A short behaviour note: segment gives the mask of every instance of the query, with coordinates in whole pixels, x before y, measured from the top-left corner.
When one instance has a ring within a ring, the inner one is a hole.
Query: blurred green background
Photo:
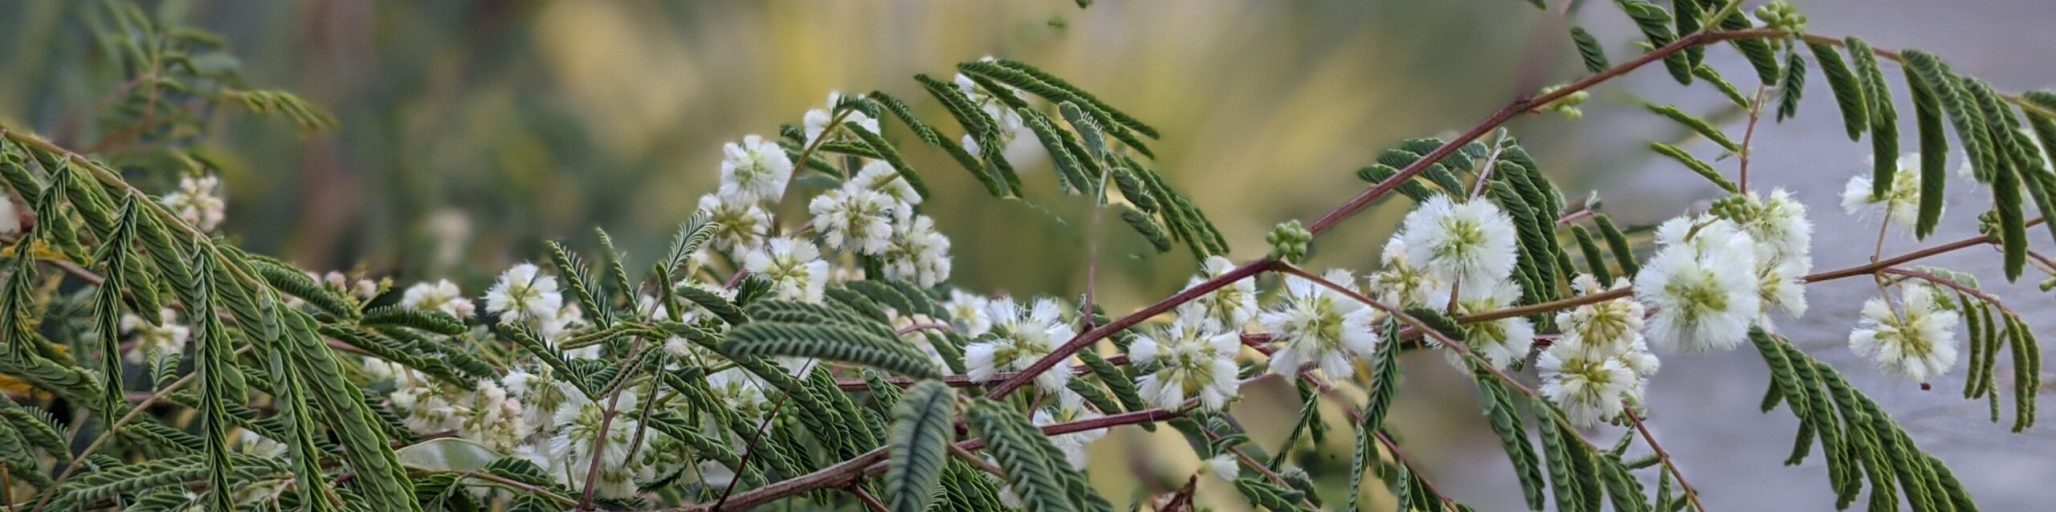
[[[225,109],[211,118],[212,135],[194,142],[223,155],[230,216],[223,230],[249,247],[317,270],[362,268],[400,281],[451,275],[475,292],[500,268],[540,256],[542,240],[560,239],[590,247],[593,227],[605,227],[630,254],[653,255],[718,178],[721,143],[793,123],[833,91],[883,90],[908,99],[930,121],[947,118],[910,77],[921,72],[947,78],[955,63],[994,54],[1042,66],[1163,130],[1155,164],[1217,221],[1240,259],[1260,256],[1268,227],[1287,218],[1310,220],[1364,187],[1353,171],[1403,138],[1449,134],[1483,117],[1515,94],[1582,74],[1558,18],[1511,0],[1101,2],[1083,11],[1069,1],[780,1],[768,2],[192,0],[149,5],[224,36],[251,86],[292,90],[337,116],[338,129],[307,134],[287,122]],[[1033,204],[992,200],[945,156],[888,127],[938,193],[924,208],[954,241],[956,282],[976,290],[1069,295],[1084,282],[1085,204],[1058,196],[1045,163],[1023,170]],[[1684,133],[1639,111],[1642,94],[1722,119],[1721,100],[1708,89],[1683,90],[1658,73],[1597,90],[1582,123],[1546,115],[1511,125],[1564,191],[1604,190],[1610,212],[1632,224],[1654,223],[1711,194],[1710,186],[1648,159],[1641,146]],[[1719,395],[1752,430],[1714,430],[1675,410],[1673,451],[1717,509],[1824,503],[1824,470],[1778,467],[1792,428],[1789,417],[1754,413],[1762,369],[1744,356],[1668,362],[1654,392],[1689,397]],[[119,84],[80,19],[95,1],[0,0],[0,119],[78,145],[103,136],[90,128],[96,101]],[[2048,85],[2049,42],[2019,43],[1991,24],[2028,30],[2056,14],[2046,2],[2012,0],[1947,8],[1914,1],[1872,2],[1799,2],[1826,34],[1868,34],[1879,47],[1930,46],[2009,91]],[[1415,358],[1395,422],[1444,489],[1487,510],[1516,507],[1520,496],[1502,454],[1478,420],[1470,386],[1428,357]],[[1789,182],[1822,215],[1831,215],[1839,180],[1860,170],[1867,147],[1843,142],[1826,92],[1812,92],[1804,120],[1779,127],[1761,161],[1804,178]],[[1119,228],[1104,230],[1100,299],[1116,312],[1178,289],[1195,267],[1186,253],[1154,254],[1137,236]],[[1105,488],[1176,485],[1198,464],[1175,438],[1125,430],[1098,443],[1095,476]],[[1385,206],[1350,220],[1318,245],[1315,265],[1369,270],[1401,210]],[[1630,54],[1631,24],[1604,1],[1572,16],[1599,35],[1618,62]],[[1997,460],[2027,442],[2048,453],[2050,437],[1968,442],[1968,452],[1939,451],[1953,466]],[[1292,416],[1297,405],[1288,388],[1261,388],[1236,411],[1244,419]],[[1352,439],[1331,433],[1312,466],[1325,482],[1344,478]],[[2041,493],[1969,474],[1979,496],[2008,504]],[[1712,61],[1738,83],[1753,87],[1755,76],[1720,49]],[[1823,351],[1847,331],[1844,314],[1817,325]],[[1774,447],[1729,465],[1720,457],[1745,440]],[[1254,420],[1250,425],[1270,448],[1284,428]],[[1215,504],[1233,488],[1204,479],[1200,490]],[[1969,417],[1965,437],[2004,436]],[[1822,266],[1847,261],[1824,235]],[[1905,388],[1859,380],[1872,394],[1906,393]],[[170,174],[131,173],[140,181],[167,188]],[[1852,311],[1862,289],[1823,310]],[[1955,422],[1914,429],[1956,433]],[[2013,463],[2004,472],[2051,468]]]

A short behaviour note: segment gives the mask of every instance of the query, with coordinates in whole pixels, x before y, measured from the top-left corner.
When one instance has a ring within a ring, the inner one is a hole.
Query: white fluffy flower
[[[1438,195],[1429,199],[1405,217],[1401,231],[1408,261],[1425,268],[1436,277],[1469,290],[1474,286],[1486,287],[1507,277],[1512,272],[1516,258],[1517,234],[1510,218],[1496,205],[1488,201],[1478,200],[1456,203],[1446,195]]]
[[[1556,321],[1565,338],[1586,346],[1611,352],[1624,350],[1631,345],[1641,342],[1646,310],[1643,305],[1629,298],[1622,298],[1584,305],[1556,314]],[[1581,294],[1590,295],[1607,291],[1589,274],[1581,274],[1572,280]],[[1625,278],[1615,278],[1614,289],[1630,285]]]
[[[1204,461],[1206,469],[1213,475],[1225,481],[1232,482],[1239,478],[1239,462],[1232,453],[1223,453]]]
[[[707,376],[707,385],[714,395],[728,409],[735,412],[745,418],[756,418],[768,412],[770,404],[764,393],[765,385],[759,378],[740,368],[731,368]]]
[[[1920,155],[1916,153],[1907,153],[1899,157],[1891,185],[1887,193],[1881,197],[1874,196],[1872,173],[1867,170],[1851,177],[1846,184],[1842,196],[1842,206],[1846,212],[1868,218],[1883,216],[1886,220],[1910,231],[1916,227],[1920,198],[1920,178],[1918,170]]]
[[[120,331],[133,337],[135,343],[123,359],[132,364],[143,364],[147,360],[162,356],[176,356],[182,353],[190,340],[191,332],[190,328],[177,322],[177,312],[167,308],[158,310],[159,321],[152,322],[133,314],[124,314],[119,322]]]
[[[1326,286],[1295,276],[1286,276],[1283,299],[1277,307],[1259,314],[1259,321],[1281,345],[1271,356],[1270,372],[1288,376],[1296,374],[1302,366],[1312,363],[1330,378],[1347,378],[1354,373],[1352,363],[1355,358],[1371,356],[1380,340],[1374,322],[1374,310]],[[1330,282],[1347,285],[1356,279],[1348,271],[1337,269],[1322,276]]]
[[[1037,299],[1031,307],[1021,308],[1010,298],[991,299],[987,307],[987,315],[992,322],[991,331],[967,346],[965,352],[967,375],[973,382],[986,382],[1002,371],[1023,371],[1073,337],[1077,331],[1063,319],[1061,304],[1052,299]],[[1063,392],[1072,374],[1067,364],[1059,364],[1034,377],[1038,387],[1049,393]]]
[[[951,243],[950,239],[935,229],[932,219],[924,215],[895,223],[894,231],[887,247],[882,256],[885,277],[910,282],[920,287],[930,287],[947,280],[952,270],[952,262],[950,253]]]
[[[715,194],[707,194],[699,198],[698,209],[709,213],[708,219],[718,225],[709,241],[712,248],[736,254],[745,252],[760,245],[771,229],[772,221],[770,214],[754,202],[725,200]]]
[[[885,194],[868,189],[846,187],[842,189],[830,190],[816,196],[809,202],[809,212],[814,216],[811,225],[822,234],[825,245],[832,249],[845,249],[862,254],[873,255],[886,251],[893,234],[893,219],[898,215],[899,203]]]
[[[828,262],[822,261],[818,250],[811,242],[784,237],[772,238],[762,247],[749,253],[745,259],[745,268],[750,272],[771,281],[773,293],[786,299],[817,303],[821,301],[829,273]]]
[[[1767,200],[1753,191],[1741,197],[1740,208],[1723,212],[1722,217],[1732,221],[1758,244],[1759,259],[1791,260],[1799,262],[1802,273],[1811,269],[1810,251],[1813,225],[1806,217],[1807,209],[1803,204],[1792,198],[1789,192],[1781,188],[1772,191]]]
[[[1805,217],[1806,209],[1782,189],[1777,189],[1766,201],[1754,192],[1726,200],[1713,209],[1718,216],[1731,222],[1754,241],[1756,254],[1759,295],[1762,311],[1759,323],[1767,329],[1772,328],[1770,313],[1779,310],[1794,318],[1802,315],[1807,308],[1803,278],[1812,268],[1810,249],[1812,225]]]
[[[923,200],[916,190],[897,170],[887,163],[879,160],[872,160],[865,163],[853,177],[844,184],[844,190],[867,190],[877,192],[893,199],[911,206],[918,206]]]
[[[955,328],[966,337],[977,337],[989,331],[993,321],[987,315],[987,308],[990,300],[983,296],[965,292],[960,289],[953,289],[943,307],[950,317]]]
[[[1588,427],[1611,419],[1620,412],[1624,401],[1628,401],[1639,387],[1637,374],[1619,359],[1602,350],[1595,350],[1571,338],[1565,338],[1541,353],[1536,360],[1541,382],[1540,393],[1561,408],[1569,420],[1578,425]]]
[[[1217,322],[1227,330],[1237,331],[1254,319],[1257,310],[1255,281],[1251,279],[1241,279],[1220,288],[1191,302],[1200,308],[1207,317]],[[1226,258],[1218,255],[1208,257],[1202,264],[1203,276],[1195,276],[1187,283],[1187,290],[1211,278],[1223,275],[1235,268],[1235,264]]]
[[[1695,353],[1734,347],[1742,342],[1751,324],[1761,313],[1754,242],[1723,219],[1697,223],[1679,218],[1658,229],[1658,241],[1665,244],[1643,267],[1635,280],[1636,297],[1655,312],[1644,330],[1651,343],[1660,349]]]
[[[1032,424],[1038,427],[1085,420],[1103,416],[1085,405],[1082,396],[1067,390],[1058,394],[1059,399],[1055,405],[1035,412],[1031,418]],[[1106,429],[1096,429],[1051,436],[1047,439],[1065,455],[1066,461],[1073,470],[1084,470],[1088,464],[1086,446],[1105,436]]]
[[[558,410],[554,422],[559,425],[557,433],[538,454],[543,460],[537,462],[561,484],[575,488],[584,487],[590,469],[597,466],[599,470],[594,483],[598,496],[616,498],[632,496],[635,491],[634,478],[640,464],[631,464],[630,455],[638,426],[635,402],[640,393],[632,389],[620,393],[615,415],[611,422],[604,419],[608,401],[590,401],[581,396],[573,398],[572,403]]]
[[[722,198],[736,202],[749,203],[768,201],[774,203],[780,200],[793,173],[793,164],[779,145],[758,135],[747,135],[741,143],[729,142],[723,148],[724,156],[719,193]]]
[[[1872,298],[1864,304],[1858,324],[1850,334],[1849,343],[1852,351],[1873,361],[1888,372],[1917,382],[1927,382],[1948,372],[1954,365],[1958,355],[1953,331],[1961,321],[1961,316],[1928,286],[1905,287],[1899,310],[1895,311],[1885,298]]]
[[[409,287],[404,293],[399,305],[403,308],[438,311],[460,319],[468,318],[474,314],[475,307],[472,301],[465,297],[457,285],[445,278],[434,283],[422,282]]]
[[[1771,261],[1760,260],[1757,271],[1758,291],[1760,309],[1759,323],[1767,330],[1772,329],[1770,314],[1774,311],[1781,311],[1787,315],[1795,318],[1804,314],[1808,307],[1808,302],[1805,293],[1804,279],[1806,264],[1786,259]]]
[[[211,231],[225,219],[225,199],[220,196],[220,185],[218,176],[210,174],[198,176],[184,176],[180,178],[178,190],[162,196],[161,203],[176,212],[183,221],[202,231]]]
[[[1380,301],[1399,307],[1408,307],[1430,305],[1438,296],[1446,300],[1448,293],[1447,284],[1423,268],[1415,265],[1408,257],[1408,247],[1404,233],[1397,233],[1386,242],[1381,255],[1382,268],[1370,276],[1371,288]]]
[[[509,321],[532,321],[542,324],[547,324],[556,319],[564,306],[555,276],[541,274],[537,265],[521,263],[504,272],[485,296],[487,312],[497,314]]]
[[[1531,321],[1524,317],[1509,317],[1463,325],[1465,336],[1463,341],[1472,355],[1495,368],[1504,368],[1526,357],[1534,344],[1535,332]],[[1475,290],[1460,297],[1457,309],[1460,314],[1480,314],[1514,306],[1524,293],[1518,284],[1502,279],[1488,288]],[[1458,353],[1447,352],[1450,361],[1460,367],[1467,367]]]
[[[803,128],[807,141],[811,144],[833,128],[839,128],[843,125],[856,125],[872,133],[880,133],[879,123],[860,110],[849,110],[844,114],[840,125],[832,127],[828,124],[836,118],[832,112],[843,96],[839,91],[830,91],[827,100],[827,108],[809,110],[803,116]]]
[[[1154,371],[1137,377],[1139,394],[1158,408],[1179,409],[1187,398],[1198,398],[1203,408],[1216,411],[1223,409],[1237,393],[1239,386],[1234,358],[1240,349],[1240,335],[1235,332],[1222,332],[1211,319],[1181,316],[1178,320],[1160,328],[1146,331],[1136,337],[1129,349],[1130,361],[1137,363],[1159,363]]]

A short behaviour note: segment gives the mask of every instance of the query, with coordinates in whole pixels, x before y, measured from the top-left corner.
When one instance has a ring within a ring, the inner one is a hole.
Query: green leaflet
[[[1280,486],[1268,480],[1256,478],[1239,478],[1234,481],[1237,490],[1250,500],[1252,504],[1269,510],[1283,512],[1294,512],[1308,509],[1299,504],[1305,498],[1300,491]]]
[[[216,310],[215,282],[210,271],[214,258],[197,257],[200,276],[194,295],[202,298],[190,304],[194,322],[194,353],[196,377],[200,390],[201,420],[206,447],[210,505],[218,510],[234,509],[229,474],[234,471],[230,457],[229,422],[226,403],[243,403],[243,393],[231,387],[228,374],[233,358],[227,329]]]
[[[949,459],[947,444],[952,442],[955,394],[948,386],[936,381],[924,381],[908,389],[894,410],[894,419],[888,440],[892,449],[886,480],[891,510],[898,512],[922,512],[933,501],[944,469]]]
[[[1798,51],[1789,51],[1787,56],[1784,76],[1779,86],[1781,97],[1777,112],[1777,120],[1781,122],[1787,118],[1796,116],[1799,103],[1804,91],[1807,63]]]
[[[1069,481],[1075,479],[1082,481],[1082,476],[1073,471],[1046,437],[1023,416],[1001,403],[978,398],[971,403],[966,422],[987,441],[990,452],[1006,474],[1009,484],[1029,509],[1060,512],[1082,510],[1085,497],[1070,495]]]
[[[783,356],[816,358],[873,367],[918,378],[938,378],[940,374],[924,356],[896,340],[884,339],[856,328],[844,326],[771,321],[755,321],[735,328],[729,332],[725,345],[730,352],[747,356]]]
[[[1920,165],[1921,193],[1915,232],[1916,238],[1923,238],[1932,233],[1939,221],[1944,203],[1943,193],[1947,177],[1946,161],[1949,145],[1943,130],[1943,97],[1948,85],[1939,74],[1938,62],[1917,52],[1912,52],[1907,55],[1904,71],[1914,109],[1921,159]],[[1880,169],[1886,164],[1878,162]],[[1891,166],[1896,169],[1896,162]]]
[[[1739,108],[1746,109],[1751,107],[1753,101],[1743,94],[1740,89],[1728,81],[1713,68],[1702,64],[1695,67],[1693,71],[1693,75],[1713,85],[1734,105]]]
[[[877,104],[907,126],[925,143],[942,149],[985,187],[989,194],[995,197],[1004,197],[1007,193],[1007,184],[986,171],[977,158],[971,155],[962,147],[955,142],[944,137],[931,126],[914,115],[911,108],[903,101],[882,91],[874,91],[865,95],[865,99]]]
[[[1630,18],[1649,41],[1652,48],[1659,48],[1670,44],[1679,36],[1672,31],[1673,20],[1670,14],[1661,7],[1643,0],[1616,0],[1615,2]],[[1692,80],[1692,64],[1689,57],[1681,52],[1664,58],[1664,64],[1670,73],[1680,84],[1689,85]]]
[[[1151,138],[1159,137],[1158,130],[1114,108],[1087,92],[1057,77],[1027,64],[1009,59],[998,59],[994,61],[998,65],[1024,73],[1065,92],[1069,98],[1090,106],[1095,118],[1106,118],[1127,129],[1131,129]],[[1059,101],[1058,98],[1051,97],[1052,101]]]
[[[1868,481],[1872,507],[1897,508],[1894,492],[1902,492],[1913,510],[1946,510],[1961,495],[1965,504],[1969,499],[1959,485],[1941,476],[1947,470],[1913,444],[1910,437],[1881,407],[1848,384],[1835,370],[1782,341],[1756,328],[1750,336],[1771,369],[1773,388],[1777,389],[1800,420],[1801,429],[1789,464],[1796,464],[1809,450],[1816,435],[1829,472],[1830,485],[1842,507],[1852,503]]]
[[[468,329],[461,320],[436,310],[410,309],[397,306],[384,306],[367,311],[359,321],[361,325],[403,327],[443,335],[455,335],[465,333]]]
[[[326,313],[343,318],[355,318],[358,314],[354,306],[305,274],[299,269],[278,261],[266,259],[257,259],[249,265],[273,288],[280,292],[300,298]]]
[[[314,335],[316,320],[296,310],[282,310],[286,317],[283,322],[287,334],[278,350],[285,351],[294,376],[299,379],[323,424],[328,425],[342,446],[344,457],[357,475],[354,488],[363,495],[362,503],[380,510],[419,511],[410,480],[406,475],[359,387],[344,376],[331,351]]]
[[[1887,194],[1897,171],[1898,143],[1899,133],[1891,93],[1875,54],[1866,43],[1853,37],[1844,40],[1856,70],[1866,102],[1867,118],[1873,150],[1873,197],[1881,197]],[[1946,153],[1946,141],[1942,148],[1935,151],[1939,157]]]
[[[1380,163],[1363,168],[1356,173],[1360,180],[1374,184],[1381,183],[1397,174],[1399,169]],[[1408,180],[1397,185],[1394,190],[1415,201],[1421,201],[1436,193],[1430,190],[1417,179],[1409,178]]]
[[[1660,105],[1651,103],[1643,105],[1649,110],[1681,124],[1725,149],[1731,153],[1741,153],[1740,146],[1732,140],[1722,131],[1708,122],[1685,112],[1672,105]]]
[[[1863,83],[1866,79],[1860,77],[1845,64],[1836,48],[1824,43],[1807,43],[1816,61],[1829,84],[1844,120],[1845,129],[1850,140],[1855,141],[1870,127],[1869,110],[1871,102],[1866,95]]]
[[[1599,73],[1610,67],[1608,60],[1598,41],[1588,32],[1581,27],[1574,26],[1570,27],[1570,36],[1587,70],[1593,73]]]
[[[1565,432],[1555,421],[1543,421],[1536,427],[1542,442],[1544,459],[1554,504],[1559,511],[1574,511],[1589,510],[1583,506],[1585,500],[1580,496],[1581,488],[1578,484],[1579,475],[1569,452],[1572,448],[1566,438],[1576,433]],[[1538,407],[1545,406],[1537,402]]]
[[[1728,180],[1710,164],[1694,157],[1681,148],[1667,143],[1656,142],[1649,145],[1651,149],[1684,165],[1689,169],[1730,194],[1739,193],[1739,188],[1733,183]]]
[[[1766,85],[1778,83],[1778,76],[1784,76],[1778,67],[1778,53],[1770,46],[1770,42],[1763,39],[1735,39],[1726,42],[1742,53],[1740,57],[1750,61],[1750,66],[1756,69],[1756,78]],[[1740,16],[1736,14],[1721,20],[1721,30],[1726,31],[1745,31],[1754,27],[1754,23],[1750,23],[1750,16]]]
[[[1400,343],[1396,342],[1399,327],[1397,322],[1390,322],[1386,329],[1386,342],[1378,346],[1368,400],[1363,410],[1362,421],[1356,425],[1357,446],[1353,456],[1347,492],[1349,497],[1344,508],[1348,510],[1358,510],[1357,501],[1365,472],[1377,459],[1376,436],[1395,399],[1399,370],[1397,356]]]
[[[1519,409],[1514,405],[1510,392],[1489,372],[1479,369],[1473,372],[1480,392],[1480,400],[1484,406],[1484,412],[1492,429],[1498,436],[1514,468],[1528,505],[1532,510],[1542,510],[1545,498],[1542,472],[1532,444],[1528,441]]]
[[[1598,282],[1610,286],[1613,281],[1609,268],[1591,234],[1583,226],[1571,225],[1570,229],[1586,262],[1587,269],[1595,278]]]

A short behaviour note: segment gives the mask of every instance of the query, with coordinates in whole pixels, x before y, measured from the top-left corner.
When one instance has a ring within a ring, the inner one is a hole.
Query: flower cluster
[[[1569,419],[1583,426],[1610,420],[1617,415],[1623,404],[1641,403],[1646,382],[1660,367],[1660,361],[1650,353],[1643,334],[1645,307],[1628,297],[1583,305],[1557,314],[1555,319],[1563,334],[1537,357],[1537,367],[1542,380],[1541,393],[1561,408]],[[1575,281],[1580,291],[1589,295],[1607,291],[1592,276],[1580,275]],[[1613,286],[1622,287],[1629,283],[1618,279]]]
[[[805,114],[805,141],[780,141],[752,135],[724,146],[718,190],[698,200],[714,227],[708,243],[688,256],[675,285],[732,301],[744,280],[760,281],[772,298],[822,304],[832,284],[865,278],[866,268],[925,289],[943,282],[951,273],[950,242],[918,208],[924,198],[892,165],[877,159],[856,159],[840,184],[806,198],[806,222],[781,222],[774,213],[787,198],[810,188],[795,185],[796,159],[826,142],[861,143],[851,130],[879,131],[878,122],[854,108],[837,108],[842,96],[831,95],[829,108]],[[554,366],[520,358],[499,376],[461,383],[379,358],[366,358],[362,368],[373,380],[391,384],[383,402],[417,435],[457,435],[499,453],[530,460],[559,483],[579,489],[591,475],[599,497],[634,496],[637,483],[679,476],[687,449],[678,438],[646,433],[644,407],[676,408],[683,398],[673,388],[640,381],[599,397]],[[523,331],[570,361],[620,357],[624,347],[572,343],[575,336],[596,325],[567,293],[565,281],[534,263],[521,263],[504,270],[476,303],[450,280],[417,283],[402,290],[396,307],[441,313],[460,320],[477,317]],[[1073,336],[1056,302],[1044,300],[1018,312],[1010,299],[991,300],[958,292],[960,302],[976,302],[978,312],[943,321],[912,312],[887,311],[903,338],[942,359],[923,330],[941,328],[1006,343],[981,365],[973,358],[972,373],[1021,368]],[[672,363],[724,368],[705,376],[705,398],[721,402],[723,415],[735,422],[753,423],[770,414],[778,392],[758,377],[683,337],[670,337],[647,348],[672,357]],[[654,296],[643,295],[629,313],[636,321],[677,323],[721,330],[705,308],[687,306],[675,314]],[[131,320],[138,353],[178,352],[188,334],[167,312],[159,327]],[[1061,400],[1036,417],[1063,421],[1098,414],[1062,385],[1069,372],[1058,371],[1045,378]],[[366,302],[385,294],[386,285],[329,274],[309,277]],[[735,477],[729,469],[711,461],[685,472],[713,484]],[[796,378],[820,364],[798,358],[781,362]],[[1082,446],[1097,435],[1084,433],[1068,436],[1082,464]],[[743,453],[750,439],[725,434],[718,440]],[[710,432],[728,432],[731,422],[704,429]],[[461,344],[469,333],[449,339]]]
[[[1391,287],[1383,291],[1404,305],[1452,304],[1456,314],[1477,314],[1513,306],[1524,295],[1519,283],[1511,279],[1517,259],[1517,232],[1511,217],[1493,202],[1475,198],[1459,202],[1448,195],[1438,195],[1428,199],[1405,217],[1400,230],[1387,245],[1387,268],[1372,280],[1376,284]],[[1464,353],[1450,353],[1450,360],[1462,366],[1465,353],[1475,362],[1502,369],[1527,356],[1533,345],[1535,330],[1529,318],[1509,317],[1464,325]]]
[[[1859,322],[1848,338],[1851,351],[1872,360],[1889,373],[1915,381],[1925,383],[1947,372],[1955,363],[1958,356],[1953,331],[1961,321],[1961,316],[1947,298],[1930,285],[1905,286],[1896,306],[1885,297],[1871,298],[1863,305]]]
[[[213,231],[225,218],[226,201],[220,194],[220,183],[218,177],[211,174],[195,176],[181,176],[177,190],[161,196],[161,203],[179,215],[184,222],[203,231]]]

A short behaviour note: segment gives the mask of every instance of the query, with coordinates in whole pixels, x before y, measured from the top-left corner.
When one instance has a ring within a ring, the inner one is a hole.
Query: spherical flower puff
[[[1865,171],[1853,176],[1846,182],[1841,201],[1844,210],[1850,214],[1866,218],[1884,217],[1887,221],[1910,231],[1916,228],[1920,198],[1920,179],[1918,171],[1920,157],[1919,153],[1905,153],[1898,158],[1896,171],[1887,194],[1881,197],[1874,197],[1871,171]]]
[[[812,242],[785,237],[770,238],[763,247],[749,253],[745,259],[746,271],[771,281],[771,292],[782,298],[804,302],[817,303],[822,302],[829,271],[828,263],[822,260],[818,250]]]
[[[950,239],[935,229],[931,218],[923,215],[895,222],[894,232],[882,257],[885,277],[909,282],[924,288],[933,286],[947,280],[952,270],[952,262],[950,253],[951,243]]]
[[[1761,312],[1753,241],[1724,221],[1714,221],[1697,230],[1675,229],[1675,221],[1658,230],[1659,242],[1669,241],[1641,270],[1635,280],[1636,298],[1654,312],[1644,329],[1650,343],[1660,349],[1693,353],[1732,348],[1743,341],[1750,326]]]
[[[1535,332],[1530,320],[1523,317],[1509,317],[1463,325],[1465,336],[1463,341],[1470,353],[1478,359],[1494,368],[1503,369],[1526,357],[1533,347]],[[1480,314],[1514,306],[1523,294],[1520,286],[1510,281],[1501,280],[1494,283],[1487,289],[1460,297],[1457,309],[1460,314]],[[1461,354],[1451,351],[1445,353],[1451,363],[1466,368]]]
[[[775,141],[767,140],[757,135],[747,135],[741,143],[732,142],[723,146],[724,158],[721,167],[721,181],[718,193],[723,199],[746,203],[763,202],[777,202],[781,200],[793,173],[793,164],[782,148]]]
[[[1228,330],[1238,330],[1255,318],[1257,311],[1255,282],[1250,279],[1241,279],[1208,293],[1192,302],[1200,308],[1202,314],[1215,321]],[[1195,276],[1187,283],[1187,290],[1195,287],[1210,278],[1220,276],[1234,269],[1236,264],[1224,257],[1216,255],[1207,258],[1202,265],[1202,276]]]
[[[547,324],[558,316],[564,305],[555,277],[541,273],[535,264],[521,263],[504,272],[485,295],[487,311],[509,321],[530,321]]]
[[[1622,298],[1579,306],[1556,314],[1556,321],[1566,338],[1574,338],[1586,345],[1609,351],[1619,351],[1631,344],[1640,342],[1645,324],[1646,308],[1631,298]],[[1608,288],[1600,286],[1596,279],[1588,274],[1581,274],[1573,279],[1574,286],[1583,296],[1606,292]],[[1624,278],[1616,278],[1612,286],[1616,289],[1629,286],[1629,282]]]
[[[1280,345],[1271,355],[1269,372],[1289,376],[1296,375],[1302,366],[1312,363],[1329,378],[1346,378],[1354,373],[1353,360],[1372,355],[1380,341],[1374,319],[1375,310],[1337,291],[1310,280],[1287,275],[1283,294],[1277,307],[1259,314],[1258,320]],[[1351,283],[1356,280],[1347,270],[1331,270],[1322,277],[1332,283]]]
[[[1640,386],[1638,375],[1618,358],[1604,350],[1595,350],[1573,339],[1565,338],[1538,355],[1537,364],[1541,381],[1540,393],[1561,408],[1570,421],[1582,427],[1588,427],[1611,419],[1621,411],[1622,406]]]
[[[953,325],[963,336],[975,338],[988,332],[992,325],[992,319],[987,316],[987,308],[990,300],[983,296],[966,292],[960,289],[952,289],[943,306],[950,317]]]
[[[869,189],[847,188],[822,192],[809,202],[809,212],[814,216],[811,225],[822,234],[823,241],[828,248],[849,250],[860,254],[875,255],[883,252],[888,248],[893,232],[893,221],[900,204],[889,196]]]
[[[1456,203],[1446,194],[1433,196],[1405,217],[1401,231],[1408,261],[1427,269],[1431,274],[1446,282],[1457,282],[1460,286],[1495,283],[1509,276],[1515,266],[1517,233],[1510,217],[1495,204],[1480,200]]]
[[[161,199],[161,203],[178,214],[184,222],[202,231],[211,231],[225,219],[225,199],[220,196],[220,182],[217,176],[210,174],[198,176],[184,176],[180,178],[178,190],[164,195]]]
[[[1381,257],[1382,268],[1370,276],[1371,288],[1382,302],[1399,307],[1427,306],[1438,297],[1446,300],[1449,293],[1448,284],[1413,262],[1408,257],[1408,246],[1403,232],[1389,238],[1383,249]]]
[[[1958,355],[1953,332],[1962,319],[1930,286],[1904,287],[1900,309],[1896,312],[1885,298],[1872,298],[1864,304],[1858,324],[1850,335],[1849,344],[1852,351],[1871,360],[1889,373],[1918,382],[1927,382],[1946,373],[1953,367]]]
[[[966,374],[973,382],[988,382],[1000,373],[1024,371],[1073,337],[1077,331],[1062,318],[1062,305],[1053,299],[1037,299],[1031,307],[1021,308],[1010,298],[999,298],[989,302],[986,313],[992,322],[991,330],[967,346],[965,350]],[[1048,393],[1062,393],[1072,375],[1066,364],[1058,364],[1035,376],[1037,387]]]
[[[445,278],[434,283],[422,282],[409,287],[404,293],[399,305],[403,308],[438,311],[459,319],[469,318],[474,314],[475,306],[473,302],[464,296],[457,285]]]
[[[1054,405],[1037,410],[1031,417],[1031,423],[1038,427],[1086,420],[1101,417],[1102,414],[1085,405],[1083,397],[1074,392],[1066,390],[1058,395],[1058,399]],[[1088,462],[1086,447],[1091,443],[1106,436],[1106,429],[1095,429],[1050,436],[1049,440],[1065,457],[1066,461],[1073,470],[1084,470]]]
[[[1759,245],[1758,255],[1760,260],[1785,260],[1793,262],[1801,273],[1811,270],[1811,237],[1814,225],[1807,219],[1807,209],[1803,204],[1792,198],[1791,193],[1781,188],[1773,190],[1766,200],[1753,191],[1742,197],[1745,211],[1728,218]]]
[[[859,170],[843,187],[844,191],[865,190],[877,192],[906,205],[917,206],[921,204],[923,199],[912,185],[894,168],[886,162],[878,160],[872,160],[865,163]]]
[[[708,212],[708,220],[717,224],[708,245],[714,249],[740,255],[761,245],[771,229],[772,221],[770,214],[754,202],[726,200],[714,194],[701,196],[698,203],[699,210]]]
[[[1223,409],[1238,393],[1237,367],[1234,360],[1240,349],[1240,335],[1236,332],[1223,330],[1196,310],[1181,312],[1179,320],[1156,329],[1148,330],[1137,336],[1129,349],[1130,361],[1138,363],[1160,363],[1156,370],[1138,377],[1138,392],[1151,404],[1164,409],[1180,409],[1188,398],[1198,398],[1203,409],[1215,411]]]

